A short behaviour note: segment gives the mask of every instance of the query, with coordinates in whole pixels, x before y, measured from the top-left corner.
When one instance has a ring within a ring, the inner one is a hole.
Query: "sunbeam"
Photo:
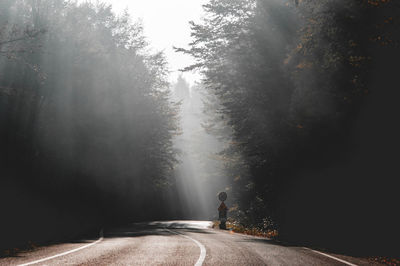
[[[400,147],[398,120],[398,63],[400,59],[400,0],[41,0],[0,0],[0,201],[2,205],[0,224],[0,264],[30,265],[39,262],[80,265],[155,265],[236,265],[286,264],[291,265],[368,264],[368,256],[395,264],[398,248],[390,242],[399,238],[398,199],[398,151]]]
[[[174,86],[174,92],[175,100],[181,103],[180,117],[182,134],[177,137],[175,141],[175,145],[180,151],[180,159],[181,163],[177,166],[175,174],[184,215],[186,218],[203,219],[215,219],[217,212],[217,192],[225,189],[229,186],[227,174],[224,170],[223,161],[215,159],[217,154],[223,150],[230,137],[229,132],[221,139],[207,133],[205,125],[209,119],[204,109],[204,102],[207,101],[207,93],[202,86],[198,85],[190,87],[189,83],[180,75]]]

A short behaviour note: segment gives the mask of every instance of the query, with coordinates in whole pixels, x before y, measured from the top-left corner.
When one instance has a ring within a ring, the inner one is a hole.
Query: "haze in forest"
[[[181,0],[162,1],[156,0],[145,1],[137,0],[132,1],[124,0],[115,1],[111,0],[107,0],[106,3],[112,4],[114,12],[121,13],[127,10],[132,16],[134,20],[138,20],[142,22],[144,27],[144,34],[150,43],[150,47],[155,50],[164,51],[168,61],[171,72],[170,81],[172,82],[176,81],[179,75],[183,75],[186,80],[192,85],[200,79],[200,74],[193,72],[181,73],[179,70],[184,68],[194,62],[192,57],[178,54],[173,50],[173,46],[178,47],[186,47],[191,41],[189,21],[199,21],[204,13],[202,6],[208,1],[204,0],[193,0],[189,1]]]
[[[2,209],[0,250],[26,246],[32,241],[40,243],[79,238],[108,226],[147,221],[187,219],[217,220],[218,192],[227,192],[230,225],[247,232],[256,232],[287,243],[316,246],[347,253],[392,255],[397,251],[390,241],[398,238],[397,197],[397,154],[399,149],[398,110],[398,71],[400,35],[399,1],[393,0],[320,0],[241,0],[103,1],[34,0],[1,0],[0,5],[0,199]]]

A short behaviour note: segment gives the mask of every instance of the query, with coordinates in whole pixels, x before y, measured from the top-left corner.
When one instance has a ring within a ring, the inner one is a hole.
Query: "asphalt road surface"
[[[211,228],[211,222],[199,221],[170,221],[166,222],[136,223],[125,227],[114,229],[107,229],[99,233],[98,239],[77,241],[38,248],[33,251],[23,252],[13,257],[1,258],[0,265],[147,265],[278,265],[372,265],[369,260],[317,251],[303,247],[278,244],[267,239],[249,236]]]

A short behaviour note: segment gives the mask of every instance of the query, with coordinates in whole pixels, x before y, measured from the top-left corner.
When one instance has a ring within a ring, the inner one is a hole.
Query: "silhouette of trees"
[[[398,46],[398,32],[393,25],[398,25],[399,4],[395,1],[309,1],[215,0],[204,6],[206,15],[201,23],[191,22],[193,40],[189,49],[176,48],[177,51],[193,56],[198,61],[184,70],[200,69],[204,76],[203,85],[217,97],[222,106],[221,110],[233,131],[233,143],[225,152],[227,157],[233,158],[240,153],[240,168],[231,167],[232,186],[237,193],[238,207],[235,212],[245,214],[241,217],[246,223],[262,227],[263,218],[270,216],[288,230],[290,223],[287,213],[294,210],[285,208],[290,187],[302,182],[301,177],[310,171],[337,161],[346,152],[347,138],[352,124],[369,92],[369,79],[372,74],[376,46]],[[347,181],[338,176],[336,180],[337,187],[343,186]],[[324,187],[308,187],[305,193],[315,190],[326,191]],[[241,172],[246,169],[245,177]]]
[[[127,13],[118,16],[111,11],[111,6],[103,4],[78,3],[60,0],[32,1],[0,1],[0,54],[6,56],[0,56],[0,112],[1,170],[4,174],[3,189],[22,190],[29,187],[31,198],[48,198],[48,204],[71,213],[82,210],[78,216],[89,217],[97,223],[104,219],[117,219],[121,214],[137,219],[143,219],[153,214],[163,216],[163,190],[169,182],[175,163],[175,152],[172,146],[172,137],[177,129],[176,120],[177,107],[171,104],[167,79],[167,63],[162,53],[150,54],[147,50],[147,44],[140,24],[132,21]],[[6,220],[13,224],[30,204],[25,201],[26,206],[13,206],[21,209],[14,219]],[[55,219],[53,212],[43,216],[43,221]],[[14,201],[10,198],[3,200]]]

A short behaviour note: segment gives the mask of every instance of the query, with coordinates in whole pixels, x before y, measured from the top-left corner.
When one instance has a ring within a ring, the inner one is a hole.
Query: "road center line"
[[[195,266],[202,266],[203,263],[205,259],[206,255],[206,249],[204,245],[195,239],[192,238],[184,234],[174,231],[170,230],[166,228],[165,229],[173,233],[181,236],[191,240],[197,244],[199,246],[200,250],[200,255],[196,263],[195,262]]]
[[[343,263],[347,265],[354,266],[359,266],[355,264],[354,264],[338,258],[327,254],[322,252],[317,251],[309,248],[304,247],[304,249],[306,249],[319,254],[330,258]]]
[[[59,257],[67,255],[81,250],[92,246],[100,242],[104,239],[103,234],[103,228],[100,232],[100,238],[94,242],[91,243],[75,249],[65,252],[52,256],[44,258],[34,261],[22,264],[17,265],[19,266],[24,266],[31,265],[43,262],[49,260]]]

